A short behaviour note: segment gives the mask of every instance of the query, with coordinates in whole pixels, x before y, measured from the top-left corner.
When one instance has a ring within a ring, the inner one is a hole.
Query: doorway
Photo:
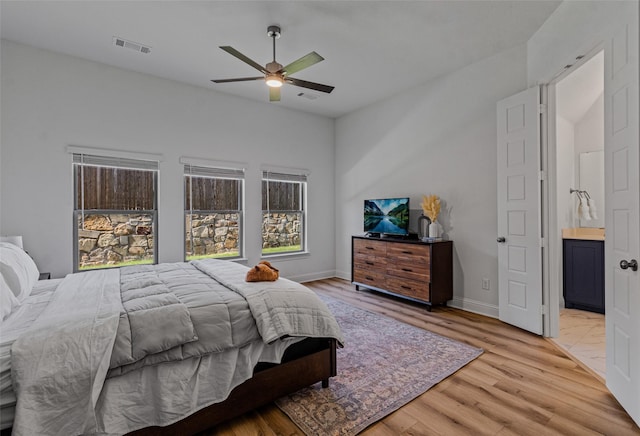
[[[605,209],[604,162],[604,52],[600,50],[587,59],[582,59],[578,66],[571,68],[553,83],[555,99],[555,195],[557,207],[553,218],[559,231],[554,233],[559,239],[549,245],[559,251],[553,257],[558,260],[559,274],[553,275],[551,286],[559,288],[559,303],[558,334],[551,339],[587,367],[604,381],[606,377],[605,317],[604,313],[604,213]],[[599,256],[591,257],[589,250],[583,258],[580,254],[566,265],[563,251],[574,250],[573,245],[575,241],[596,253],[601,249]],[[578,280],[577,289],[571,289],[565,301],[563,276],[567,275],[586,274],[594,274],[593,278]],[[572,292],[589,294],[584,300],[574,298]],[[598,275],[593,268],[600,268],[602,284],[596,285]],[[595,265],[580,265],[595,260]],[[578,273],[573,269],[577,261]],[[596,301],[601,298],[601,305]]]

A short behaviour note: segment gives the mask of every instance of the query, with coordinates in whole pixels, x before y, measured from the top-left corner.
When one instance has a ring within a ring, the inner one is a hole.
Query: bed
[[[101,270],[67,275],[64,279],[37,281],[37,268],[19,248],[0,242],[0,286],[2,290],[2,320],[0,340],[0,421],[4,434],[11,425],[15,435],[46,434],[152,435],[159,434],[193,434],[318,381],[326,388],[330,377],[336,374],[335,349],[343,343],[339,326],[323,302],[304,286],[282,278],[274,282],[247,283],[244,279],[247,268],[232,262],[211,259],[184,263],[172,263]]]

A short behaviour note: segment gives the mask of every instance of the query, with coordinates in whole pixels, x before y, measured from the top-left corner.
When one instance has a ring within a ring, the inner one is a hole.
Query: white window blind
[[[232,165],[227,166],[224,162],[220,162],[197,159],[181,158],[184,168],[185,190],[185,226],[187,238],[185,242],[185,259],[189,260],[195,256],[216,257],[240,257],[242,253],[242,239],[243,227],[242,222],[243,196],[245,172],[243,168]]]
[[[244,179],[244,169],[222,168],[205,167],[188,164],[184,166],[184,171],[185,175],[203,177],[213,178],[232,179]]]
[[[262,225],[263,255],[291,253],[304,251],[306,243],[306,214],[305,210],[306,196],[306,189],[308,178],[308,171],[304,170],[281,168],[268,168],[262,167],[262,199],[263,221]]]
[[[113,168],[148,170],[158,170],[159,163],[156,161],[104,156],[91,155],[87,154],[73,153],[73,164],[78,165],[95,166]]]
[[[274,171],[267,170],[263,170],[263,179],[267,180],[276,181],[308,182],[308,173],[289,173]]]
[[[156,245],[157,217],[157,190],[159,161],[155,159],[156,155],[144,154],[149,160],[132,158],[136,154],[120,152],[115,155],[101,155],[75,152],[71,155],[74,178],[74,271],[99,267],[115,267],[130,263],[155,263],[157,259]],[[108,245],[103,244],[108,240]]]

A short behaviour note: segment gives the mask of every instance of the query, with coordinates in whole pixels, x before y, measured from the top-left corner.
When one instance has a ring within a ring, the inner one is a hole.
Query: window
[[[242,198],[244,178],[244,169],[236,169],[205,167],[186,164],[184,168],[185,204],[185,227],[186,231],[185,252],[185,259],[190,260],[204,258],[229,258],[242,256],[241,244],[242,232]]]
[[[108,157],[73,153],[74,186],[74,271],[139,264],[156,263],[157,195],[158,162],[133,159]]]
[[[262,208],[263,212],[262,229],[262,255],[268,255],[286,253],[301,252],[306,250],[305,243],[306,238],[305,221],[306,186],[307,174],[286,173],[279,169],[279,172],[271,171],[263,171],[262,186]]]

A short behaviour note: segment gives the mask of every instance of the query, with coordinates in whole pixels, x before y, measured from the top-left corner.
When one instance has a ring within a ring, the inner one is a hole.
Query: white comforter
[[[343,342],[340,330],[335,319],[324,303],[319,299],[315,293],[300,284],[287,280],[280,279],[273,282],[245,282],[246,268],[235,263],[229,264],[218,261],[204,260],[191,262],[199,269],[215,279],[224,286],[240,295],[247,301],[261,337],[265,342],[269,343],[284,337],[332,337],[338,339],[339,343]]]
[[[71,274],[62,282],[50,303],[28,332],[17,340],[12,347],[12,379],[17,401],[13,430],[13,435],[26,435],[45,434],[53,430],[58,434],[70,435],[96,431],[95,407],[106,376],[120,316],[119,270],[104,270],[89,274]]]
[[[309,336],[342,339],[339,327],[322,302],[303,286],[283,279],[261,286],[275,289],[277,297],[272,299],[257,286],[243,286],[246,267],[222,261],[198,261],[196,265],[201,273],[189,264],[164,264],[153,267],[131,267],[120,270],[107,270],[68,275],[60,285],[51,302],[29,331],[15,342],[12,349],[12,376],[17,398],[13,435],[52,434],[119,434],[150,425],[165,425],[180,419],[209,404],[224,400],[232,388],[251,376],[251,369],[265,355],[272,354],[271,359],[279,359],[290,341],[275,341],[280,338]],[[239,316],[250,311],[259,318],[257,331],[253,319]],[[223,287],[213,278],[217,273],[225,277],[221,281],[230,288]],[[172,329],[163,329],[163,318]],[[132,286],[138,280],[140,287]]]

